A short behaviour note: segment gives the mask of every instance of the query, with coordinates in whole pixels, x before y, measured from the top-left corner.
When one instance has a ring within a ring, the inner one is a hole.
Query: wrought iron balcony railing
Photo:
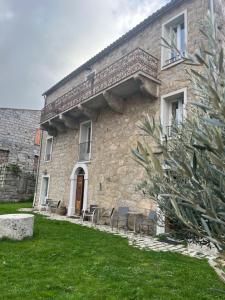
[[[79,155],[78,159],[80,162],[83,161],[88,161],[90,160],[91,146],[91,141],[86,141],[88,142],[80,143],[79,146]]]
[[[45,157],[45,161],[50,161],[51,159],[51,154],[46,154]]]
[[[73,88],[57,99],[43,108],[41,114],[41,124],[57,115],[74,107],[81,103],[85,100],[99,94],[109,88],[118,84],[138,72],[141,72],[147,76],[157,80],[158,64],[158,60],[147,52],[139,48],[137,48],[124,56],[112,64],[108,66],[93,76],[92,80],[87,80]]]
[[[167,138],[175,137],[178,134],[180,129],[181,129],[182,125],[183,124],[173,124],[175,125],[165,126],[163,130],[164,134],[164,136],[167,136]]]

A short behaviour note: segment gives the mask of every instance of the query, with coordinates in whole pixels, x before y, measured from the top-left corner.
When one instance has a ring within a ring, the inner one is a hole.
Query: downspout
[[[32,207],[33,205],[33,209],[34,208],[36,200],[37,192],[38,183],[39,173],[41,160],[42,148],[43,132],[43,130],[41,130],[41,138],[40,149],[39,156],[38,165],[36,178],[35,189],[33,203]]]
[[[215,5],[214,0],[209,0],[209,9],[213,24],[214,26],[215,22],[215,18],[214,9],[214,3]]]

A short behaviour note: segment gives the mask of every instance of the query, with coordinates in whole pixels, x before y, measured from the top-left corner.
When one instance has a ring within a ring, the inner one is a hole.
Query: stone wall
[[[88,172],[88,205],[97,203],[101,206],[111,208],[120,205],[125,205],[134,209],[138,207],[139,209],[144,211],[153,207],[152,201],[147,199],[141,192],[136,189],[144,175],[144,170],[137,165],[132,156],[131,149],[137,147],[138,133],[137,122],[144,117],[146,113],[157,118],[159,117],[159,105],[158,101],[150,102],[149,99],[138,94],[126,100],[124,114],[122,115],[114,112],[108,108],[105,108],[100,111],[97,121],[92,123],[92,132],[91,161],[87,164]],[[63,202],[68,206],[70,191],[70,177],[75,164],[77,164],[79,139],[79,131],[69,130],[66,133],[60,134],[53,138],[52,160],[48,162],[44,161],[46,138],[46,132],[44,134],[41,157],[41,163],[37,188],[36,203],[38,204],[40,194],[41,180],[43,175],[50,174],[49,198],[54,200]]]
[[[34,192],[35,178],[35,174],[37,170],[37,161],[39,154],[40,145],[35,145],[35,137],[36,131],[39,127],[40,111],[34,110],[16,109],[0,108],[0,173],[1,171],[0,180],[0,201],[14,200],[17,201],[22,199],[31,197]],[[12,170],[16,169],[20,170],[17,176]]]
[[[18,170],[12,167],[14,165],[3,165],[5,166],[0,166],[0,202],[4,202],[17,201],[24,200],[32,197],[34,193],[35,182],[35,178],[36,174],[34,173],[27,172],[24,170]]]
[[[34,110],[16,109],[0,108],[0,150],[5,150],[9,151],[8,163],[15,163],[19,165],[22,169],[26,169],[28,171],[33,171],[34,161],[34,157],[39,155],[39,150],[40,146],[34,144],[35,137],[36,131],[39,127],[40,115],[40,111]]]

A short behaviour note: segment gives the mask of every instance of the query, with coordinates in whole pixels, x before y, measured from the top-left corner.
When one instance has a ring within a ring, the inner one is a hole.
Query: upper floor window
[[[52,156],[52,151],[53,137],[48,137],[46,140],[46,146],[45,157],[45,161],[50,161]]]
[[[171,137],[175,135],[176,133],[176,127],[183,122],[185,115],[185,106],[187,97],[187,93],[186,89],[183,89],[166,95],[161,97],[161,121],[163,128],[163,136]]]
[[[166,46],[162,46],[162,68],[169,66],[178,62],[184,57],[186,52],[187,36],[187,16],[186,12],[183,12],[183,13],[177,16],[171,20],[164,24],[163,23],[162,34],[163,38],[171,45],[171,49]]]
[[[9,150],[6,150],[0,149],[0,165],[3,164],[8,163],[9,157]]]
[[[80,124],[80,134],[79,153],[79,161],[88,161],[90,160],[91,152],[91,143],[92,129],[92,125],[91,121],[87,121]]]

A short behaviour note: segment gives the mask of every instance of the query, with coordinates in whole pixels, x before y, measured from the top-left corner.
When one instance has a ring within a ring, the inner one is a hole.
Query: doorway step
[[[72,215],[74,216],[69,216],[69,218],[74,219],[81,219],[83,217],[79,215]]]

